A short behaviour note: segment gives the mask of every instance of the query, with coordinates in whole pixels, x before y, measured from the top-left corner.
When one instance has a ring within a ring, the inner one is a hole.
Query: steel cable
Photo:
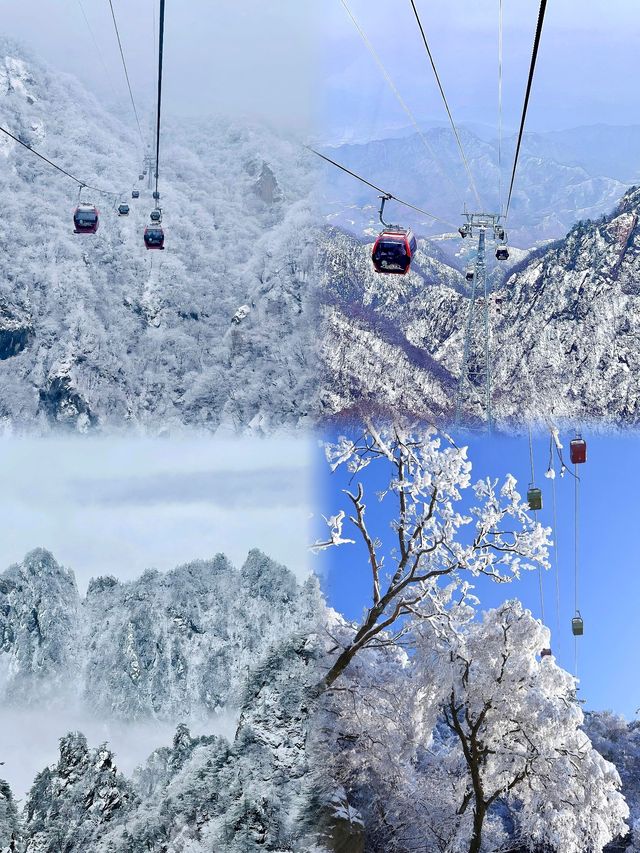
[[[547,0],[541,0],[533,47],[532,57],[529,72],[522,114],[517,140],[516,149],[505,213],[505,220],[508,216],[512,197],[513,189],[517,168],[528,108],[537,60],[547,3]]]
[[[414,0],[410,0],[411,5],[419,28],[426,51],[442,98],[462,159],[463,163],[469,179],[470,186],[476,198],[480,209],[482,209],[482,204],[461,140],[460,136],[452,115],[444,90],[426,35],[423,25]]]
[[[112,0],[108,0],[118,43],[126,80],[129,93],[141,142],[144,149],[144,140],[135,102],[131,86],[123,48]]]

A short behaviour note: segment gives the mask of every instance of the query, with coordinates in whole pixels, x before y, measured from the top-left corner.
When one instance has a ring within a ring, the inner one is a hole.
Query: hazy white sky
[[[188,114],[219,112],[251,116],[296,129],[308,127],[315,105],[310,93],[317,69],[315,20],[321,6],[308,0],[167,0],[165,51],[165,106],[169,112]],[[51,64],[80,76],[89,87],[111,102],[114,94],[125,107],[129,101],[108,0],[0,0],[2,34],[18,38]],[[159,10],[159,0],[113,0],[134,92],[141,115],[155,103],[154,11]],[[83,17],[83,9],[97,43],[97,49]]]
[[[307,442],[297,439],[244,440],[196,438],[177,440],[114,439],[0,440],[0,467],[5,485],[0,495],[1,534],[0,539],[0,572],[39,545],[52,551],[59,562],[73,569],[83,592],[91,576],[110,573],[120,578],[134,578],[150,566],[166,571],[179,564],[223,552],[239,567],[250,549],[256,547],[285,564],[301,578],[309,572],[307,523],[311,507],[307,477],[309,450]]]
[[[361,132],[407,121],[361,41],[340,0],[167,0],[165,104],[168,111],[186,115],[217,112],[247,115],[298,130],[315,130],[331,138],[355,124]],[[530,119],[531,129],[551,129],[589,123],[634,124],[640,115],[640,88],[636,86],[635,56],[640,27],[637,0],[556,0],[549,4]],[[107,0],[0,0],[2,32],[21,39],[48,62],[77,74],[102,97],[127,108],[128,96]],[[495,124],[497,89],[497,0],[453,3],[449,0],[420,0],[418,4],[454,114],[459,120]],[[412,109],[421,120],[445,118],[408,0],[346,0],[382,57]],[[113,0],[141,114],[150,114],[154,100],[155,72],[153,17],[160,0]],[[504,1],[504,95],[506,124],[515,124],[521,107],[538,5],[537,0]],[[83,17],[83,8],[97,43],[97,49]]]
[[[529,114],[530,129],[547,130],[594,123],[629,124],[640,123],[640,89],[636,82],[637,46],[640,33],[640,13],[637,0],[556,0],[548,5],[537,73]],[[418,0],[417,4],[455,119],[495,125],[497,109],[497,62],[498,0],[453,3],[449,0]],[[324,0],[322,29],[324,89],[328,92],[324,124],[336,134],[341,126],[358,125],[360,131],[373,135],[386,122],[408,123],[339,0]],[[447,119],[408,0],[345,0],[374,45],[412,110],[422,119]],[[539,4],[538,0],[504,0],[504,111],[506,123],[515,124],[519,120]]]

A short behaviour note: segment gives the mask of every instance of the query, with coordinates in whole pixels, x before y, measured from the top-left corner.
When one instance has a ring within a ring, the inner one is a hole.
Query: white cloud
[[[197,439],[172,440],[130,439],[68,439],[45,440],[7,439],[0,441],[0,465],[6,485],[0,496],[0,510],[5,534],[0,538],[0,570],[24,557],[26,552],[41,545],[54,553],[57,559],[74,570],[82,591],[92,576],[108,573],[124,579],[135,577],[150,566],[166,571],[184,562],[224,552],[238,566],[254,546],[287,565],[299,578],[308,574],[309,445],[301,439],[243,440]]]

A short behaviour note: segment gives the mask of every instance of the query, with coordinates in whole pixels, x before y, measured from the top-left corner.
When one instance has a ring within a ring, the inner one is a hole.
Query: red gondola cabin
[[[572,464],[582,464],[586,462],[587,449],[585,440],[579,436],[571,440],[570,445],[570,458]]]
[[[388,228],[379,234],[372,251],[372,258],[375,270],[379,273],[388,274],[405,275],[409,270],[412,257],[417,249],[417,240],[410,230],[399,228]]]
[[[164,250],[164,232],[162,227],[158,225],[152,225],[145,228],[144,237],[144,241],[147,249],[160,250]]]
[[[79,234],[94,234],[97,232],[99,223],[99,212],[95,206],[87,204],[80,204],[75,210],[73,219],[74,223],[74,233]]]

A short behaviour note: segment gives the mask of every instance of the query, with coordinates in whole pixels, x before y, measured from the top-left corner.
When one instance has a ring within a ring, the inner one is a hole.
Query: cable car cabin
[[[154,191],[153,194],[153,199],[157,201],[158,200],[160,199],[160,194],[158,191]]]
[[[552,655],[552,650],[549,648],[545,648],[543,649],[542,649],[540,654],[541,658],[548,657],[546,656],[551,657]]]
[[[144,240],[147,250],[164,250],[164,232],[162,227],[158,225],[153,225],[145,228],[144,236]]]
[[[409,270],[412,257],[417,249],[417,240],[410,230],[399,228],[389,228],[379,234],[372,251],[372,262],[377,273],[388,274],[405,275]]]
[[[139,180],[142,181],[143,181],[145,176],[143,175],[145,174],[140,174],[139,176]]]
[[[579,436],[578,436],[570,441],[570,458],[572,464],[582,464],[586,462],[586,456],[587,452],[586,441]]]
[[[470,282],[473,281],[474,277],[474,270],[471,268],[467,268],[465,276],[466,280]]]
[[[125,216],[129,215],[130,209],[129,205],[124,203],[119,205],[118,210],[118,214],[121,216]]]
[[[501,261],[508,260],[509,256],[509,252],[506,246],[498,246],[496,249],[496,259]]]
[[[161,221],[161,211],[158,209],[154,209],[150,214],[150,218],[152,221],[157,223]]]
[[[138,199],[140,196],[140,194],[139,190],[133,190],[132,193],[132,198],[134,199]]]
[[[74,223],[74,233],[79,234],[94,234],[97,232],[99,223],[99,212],[95,206],[87,204],[81,204],[75,210],[73,219]]]
[[[533,485],[530,485],[527,494],[527,500],[530,510],[534,511],[538,511],[542,509],[542,494],[541,490]]]
[[[582,636],[584,632],[584,625],[583,620],[579,612],[572,620],[572,632],[574,636]]]

